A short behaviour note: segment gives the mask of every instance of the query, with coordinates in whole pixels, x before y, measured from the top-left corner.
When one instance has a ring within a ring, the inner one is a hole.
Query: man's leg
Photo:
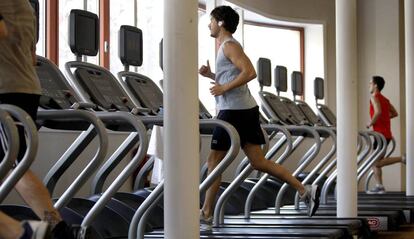
[[[23,235],[23,229],[19,221],[17,221],[14,219],[8,216],[2,212],[0,212],[0,238],[5,239],[12,239],[21,238],[19,237]]]
[[[46,221],[50,224],[52,228],[58,223],[63,220],[62,219],[59,213],[53,206],[49,192],[37,176],[33,172],[29,170],[24,175],[19,181],[16,185],[15,188],[24,200],[32,209],[40,219]]]
[[[382,159],[377,161],[372,168],[374,173],[374,177],[378,185],[383,185],[382,174],[382,167],[402,162],[402,157],[387,157],[389,158],[384,158]]]
[[[291,173],[282,166],[271,161],[265,159],[263,152],[260,146],[258,145],[246,143],[246,144],[243,148],[243,150],[249,159],[251,164],[253,168],[259,171],[267,173],[273,176],[281,179],[286,182],[298,191],[302,195],[305,191],[304,185],[294,177],[293,177]]]
[[[376,163],[376,167],[380,167],[379,168],[393,164],[397,163],[401,163],[402,161],[402,157],[390,157],[382,159]]]
[[[382,180],[382,171],[381,167],[379,167],[376,165],[375,164],[372,168],[374,173],[374,177],[378,185],[382,185],[383,181]]]
[[[205,199],[203,204],[202,211],[204,215],[207,218],[213,215],[213,209],[217,193],[219,189],[221,181],[221,177],[220,175],[213,183],[206,192]],[[207,162],[208,168],[208,174],[210,174],[226,155],[227,151],[225,151],[211,150],[210,154],[209,154]]]

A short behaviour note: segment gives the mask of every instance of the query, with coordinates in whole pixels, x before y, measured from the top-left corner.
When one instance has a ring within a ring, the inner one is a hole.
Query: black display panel
[[[143,40],[142,31],[135,27],[123,25],[119,31],[119,56],[121,61],[124,65],[141,66],[143,61]]]
[[[271,62],[269,59],[265,58],[259,58],[257,64],[257,77],[260,84],[260,85],[267,86],[271,86]]]
[[[303,80],[302,73],[298,71],[293,71],[291,77],[291,85],[292,91],[294,95],[303,95]]]
[[[126,77],[126,82],[129,88],[134,95],[136,99],[138,99],[142,107],[147,108],[151,110],[155,113],[159,112],[163,105],[163,95],[161,91],[155,83],[150,79],[142,75],[137,74],[135,77],[131,76]]]
[[[111,111],[129,111],[133,108],[128,101],[124,93],[117,84],[113,80],[109,79],[107,75],[103,72],[96,70],[81,68],[75,69],[75,75],[83,87],[89,95],[93,103],[100,106],[106,110]]]
[[[30,3],[34,11],[34,12],[36,19],[36,42],[38,42],[39,38],[39,1],[37,0],[29,0]]]
[[[37,58],[36,72],[42,89],[42,94],[40,102],[40,106],[46,109],[69,109],[74,102],[76,101],[73,97],[71,89],[65,84],[63,75],[47,60],[43,58]]]
[[[283,66],[276,66],[274,74],[275,74],[275,86],[277,90],[278,91],[282,92],[286,92],[287,90],[287,68]]]
[[[69,27],[69,44],[72,52],[78,56],[86,55],[87,56],[96,56],[98,52],[99,46],[99,20],[97,15],[90,12],[85,11],[81,10],[72,10],[70,14]]]

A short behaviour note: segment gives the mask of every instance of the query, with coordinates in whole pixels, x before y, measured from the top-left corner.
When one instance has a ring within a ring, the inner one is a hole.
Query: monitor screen
[[[39,38],[39,4],[38,0],[30,0],[30,3],[34,11],[34,12],[36,19],[36,42],[38,42]]]
[[[143,59],[143,52],[142,31],[135,27],[129,26],[123,25],[125,26],[121,26],[120,33],[120,52],[119,50],[121,62],[124,64],[135,66],[141,66]]]
[[[96,48],[95,43],[95,19],[90,18],[85,16],[78,16],[76,19],[76,27],[78,28],[76,36],[76,40],[78,48],[78,49],[92,52]]]
[[[98,52],[99,32],[99,20],[97,15],[83,10],[72,10],[70,16],[70,27],[69,25],[70,33],[69,41],[72,52],[79,56],[83,55],[92,56],[96,56]]]

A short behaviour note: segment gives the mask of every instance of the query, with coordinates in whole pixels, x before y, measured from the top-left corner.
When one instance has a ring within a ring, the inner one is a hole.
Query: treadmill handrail
[[[126,112],[96,112],[96,114],[102,121],[109,120],[115,120],[113,119],[121,120],[128,123],[136,129],[136,133],[139,137],[140,143],[136,154],[108,188],[102,195],[87,214],[81,224],[83,233],[87,227],[91,225],[92,222],[102,210],[105,206],[112,197],[119,189],[128,178],[135,170],[146,155],[147,149],[148,149],[149,141],[146,132],[146,128],[142,122],[138,118],[131,114]]]
[[[95,131],[91,135],[93,139],[96,134],[99,140],[99,144],[95,154],[88,164],[65,191],[54,205],[56,209],[64,208],[74,196],[94,173],[106,156],[108,147],[108,135],[105,126],[102,121],[95,116],[92,112],[81,110],[40,110],[38,113],[38,119],[43,120],[57,119],[72,120],[84,120],[91,124],[87,131],[88,132]],[[45,185],[48,185],[49,192],[50,192],[52,196],[57,182],[62,175],[61,170],[62,166],[67,167],[71,166],[66,164],[66,152],[69,152],[72,146],[77,147],[74,145],[80,144],[82,140],[76,140],[71,146],[53,166],[49,171],[44,180]]]
[[[335,169],[328,178],[325,182],[322,188],[320,202],[323,204],[327,204],[329,190],[335,181],[337,176],[337,169]],[[364,149],[360,155],[359,153],[357,160],[357,164],[358,164],[365,159],[368,155],[371,149],[371,145],[370,143],[366,143]],[[359,134],[362,138],[363,140],[360,142],[370,142],[369,136],[367,135],[366,131],[360,131]],[[332,167],[336,165],[336,163],[337,159],[336,158],[335,163],[335,164],[329,166],[333,166]]]
[[[329,134],[333,141],[332,146],[329,152],[320,161],[301,183],[303,184],[307,184],[312,177],[318,172],[329,162],[336,152],[337,145],[336,142],[336,135],[333,131],[333,130],[327,128],[317,127]],[[299,196],[299,192],[296,192],[295,197],[295,209],[299,209],[299,201],[300,197]]]
[[[139,139],[138,135],[133,133],[128,136],[112,155],[107,159],[102,167],[98,171],[92,181],[91,186],[91,194],[100,194],[103,190],[104,184],[107,178],[112,171],[124,158],[127,153],[138,143]],[[154,124],[159,125],[163,125],[163,116],[133,116],[136,117],[145,125],[152,125]],[[134,190],[138,189],[134,185]]]
[[[200,119],[200,128],[203,126],[216,126],[221,127],[226,130],[230,137],[231,145],[224,158],[200,185],[199,187],[200,193],[204,193],[211,185],[219,175],[221,175],[224,171],[237,156],[239,152],[240,146],[240,139],[238,134],[235,128],[230,124],[224,121],[215,119]],[[145,230],[145,226],[150,209],[153,205],[157,203],[163,194],[163,190],[164,180],[154,189],[154,190],[144,201],[135,213],[131,221],[129,230],[129,234],[128,238],[144,238]]]
[[[365,191],[368,191],[369,189],[369,185],[370,181],[374,175],[374,171],[372,170],[371,170],[366,178],[365,183]],[[390,157],[393,152],[394,152],[396,145],[396,143],[394,137],[392,137],[391,142],[391,147],[390,151],[387,152],[385,156],[385,158],[386,158]],[[388,149],[389,143],[388,145],[387,143],[387,151]]]
[[[309,150],[312,150],[309,156],[303,160],[301,160],[302,164],[294,171],[292,175],[296,176],[305,169],[314,158],[316,157],[320,150],[321,144],[320,136],[318,132],[314,129],[306,126],[300,126],[301,130],[306,131],[313,136],[313,140],[315,141],[314,146]],[[280,214],[280,208],[282,203],[282,199],[285,192],[288,188],[290,186],[286,183],[284,183],[280,189],[277,195],[275,202],[275,212],[276,214]]]
[[[14,187],[20,179],[26,172],[30,167],[34,160],[36,156],[38,147],[38,134],[37,129],[35,124],[29,115],[23,110],[13,105],[0,104],[0,109],[4,110],[10,114],[13,117],[23,124],[26,133],[27,143],[26,142],[27,147],[24,155],[21,161],[18,163],[16,167],[4,181],[0,186],[0,203],[4,200]]]
[[[7,150],[3,150],[5,154],[0,164],[0,181],[2,181],[7,175],[10,169],[12,169],[14,162],[18,155],[19,147],[19,137],[18,133],[17,128],[14,121],[10,115],[4,110],[0,109],[0,121],[2,125],[2,130],[6,137],[2,137],[1,141],[2,139],[7,141],[2,143],[7,145]]]
[[[376,156],[371,159],[373,160],[367,160],[366,166],[362,169],[358,175],[357,180],[358,185],[360,181],[365,174],[370,170],[374,163],[383,157],[386,153],[387,148],[386,144],[387,145],[385,137],[381,134],[373,131],[370,131],[371,134],[376,134],[379,139],[378,144],[377,143],[379,149],[380,149],[379,153],[375,155]]]

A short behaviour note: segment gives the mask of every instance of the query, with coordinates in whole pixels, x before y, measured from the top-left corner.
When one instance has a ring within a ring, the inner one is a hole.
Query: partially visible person
[[[34,68],[36,58],[35,54],[36,36],[36,19],[32,8],[28,0],[0,0],[0,12],[1,16],[0,25],[0,104],[11,104],[19,107],[26,111],[32,118],[35,122],[37,115],[37,109],[39,105],[39,100],[41,92],[40,84]],[[63,221],[59,213],[53,206],[50,194],[39,178],[29,169],[14,187],[24,200],[42,221],[38,222],[30,221],[21,223],[0,212],[0,238],[10,239],[21,238],[50,238],[51,235],[55,238],[74,238],[74,230]],[[17,162],[22,159],[26,150],[24,131],[23,127],[19,127],[20,147]],[[2,147],[0,147],[0,153],[4,155]]]
[[[398,113],[394,107],[390,102],[381,92],[385,85],[384,77],[378,76],[373,76],[370,82],[369,90],[371,94],[370,105],[370,116],[371,120],[367,125],[367,129],[372,127],[374,131],[382,134],[386,138],[387,144],[392,140],[392,136],[390,119],[397,117]],[[381,194],[385,193],[385,187],[383,186],[382,173],[382,167],[400,162],[405,163],[405,155],[399,157],[392,157],[384,158],[377,160],[373,166],[374,176],[377,185],[366,193],[373,194]],[[377,143],[375,141],[374,148],[377,148]]]
[[[5,23],[4,20],[3,16],[0,13],[0,40],[6,37],[8,34],[7,28]]]

